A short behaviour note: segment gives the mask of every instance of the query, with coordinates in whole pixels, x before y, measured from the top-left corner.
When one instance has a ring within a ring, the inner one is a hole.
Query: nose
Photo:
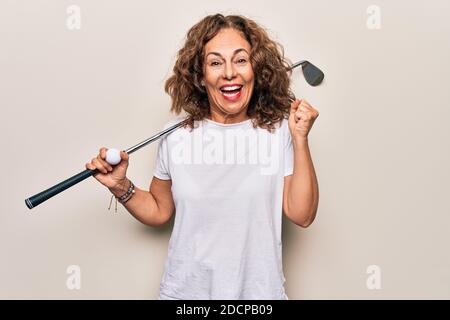
[[[233,64],[234,63],[225,63],[224,76],[227,80],[229,80],[233,79],[236,75],[236,70]]]

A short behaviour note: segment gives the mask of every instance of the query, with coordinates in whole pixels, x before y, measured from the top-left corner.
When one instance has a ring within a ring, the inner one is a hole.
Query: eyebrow
[[[242,51],[244,51],[248,53],[247,50],[244,49],[244,48],[241,48],[237,49],[233,52],[233,56]],[[216,52],[209,52],[206,56],[205,58],[209,56],[208,55],[212,54],[217,56],[222,57],[222,55],[220,53]]]

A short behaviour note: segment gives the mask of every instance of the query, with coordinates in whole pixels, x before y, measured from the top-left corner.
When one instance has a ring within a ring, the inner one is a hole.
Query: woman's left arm
[[[303,227],[307,227],[314,221],[318,207],[319,193],[318,184],[308,144],[308,134],[315,120],[319,114],[306,100],[295,100],[291,105],[290,115],[288,121],[292,139],[294,158],[293,174],[285,177],[284,182],[283,205],[283,209],[287,217],[296,224]]]

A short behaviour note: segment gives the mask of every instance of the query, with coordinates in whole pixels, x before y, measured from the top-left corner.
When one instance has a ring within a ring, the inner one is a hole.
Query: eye
[[[240,60],[239,58],[237,62],[240,63],[245,63],[246,61],[246,59],[242,58]]]
[[[214,61],[210,63],[211,66],[215,66],[220,65],[220,62],[216,61]]]

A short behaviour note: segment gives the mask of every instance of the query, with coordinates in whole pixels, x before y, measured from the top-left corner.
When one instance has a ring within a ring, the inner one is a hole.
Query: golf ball
[[[116,149],[108,149],[106,153],[106,162],[110,164],[111,165],[116,165],[116,164],[120,163],[121,159],[120,155],[120,151]]]

